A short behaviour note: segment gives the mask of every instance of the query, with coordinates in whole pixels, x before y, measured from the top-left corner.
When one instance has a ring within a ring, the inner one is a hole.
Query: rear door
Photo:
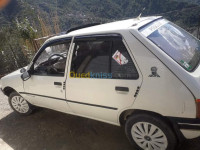
[[[80,115],[99,120],[103,120],[108,122],[117,123],[118,119],[117,117],[119,112],[121,110],[131,106],[135,99],[138,87],[140,87],[142,79],[139,73],[132,56],[122,37],[117,34],[113,34],[109,35],[99,35],[95,36],[75,37],[74,42],[74,48],[71,54],[71,62],[68,73],[68,77],[66,83],[66,96],[70,106],[74,112]]]

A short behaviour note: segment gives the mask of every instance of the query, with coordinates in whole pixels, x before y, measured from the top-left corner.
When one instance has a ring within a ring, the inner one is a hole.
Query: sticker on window
[[[143,29],[141,32],[145,37],[147,37],[152,34],[152,33],[158,29],[162,26],[168,23],[168,21],[163,19],[164,20],[159,20],[153,23],[149,26]]]
[[[191,70],[192,67],[186,62],[182,60],[180,61],[182,64],[188,71]]]
[[[120,50],[117,50],[112,57],[119,65],[124,65],[128,63],[128,59],[122,55],[123,54],[118,51]]]

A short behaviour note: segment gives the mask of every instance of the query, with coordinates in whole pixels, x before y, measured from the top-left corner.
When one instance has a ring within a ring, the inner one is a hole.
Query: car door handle
[[[54,82],[54,85],[61,86],[62,86],[62,82]]]
[[[115,89],[116,91],[129,92],[129,88],[127,87],[115,87]]]

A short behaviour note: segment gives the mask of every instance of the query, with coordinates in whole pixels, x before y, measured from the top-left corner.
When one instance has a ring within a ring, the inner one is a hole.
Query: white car
[[[92,26],[73,29],[64,35],[56,36],[46,41],[27,68],[16,71],[6,76],[1,79],[1,87],[4,94],[8,96],[11,107],[18,113],[22,115],[28,115],[34,110],[34,106],[44,107],[70,114],[89,118],[120,126],[125,126],[125,132],[130,142],[138,149],[151,150],[163,149],[172,150],[185,139],[191,139],[200,136],[200,41],[176,25],[161,17],[145,17]]]

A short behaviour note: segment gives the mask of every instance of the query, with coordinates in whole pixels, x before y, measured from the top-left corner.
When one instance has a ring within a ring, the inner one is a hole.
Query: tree
[[[22,51],[21,42],[18,34],[16,30],[10,27],[5,27],[0,29],[0,75],[3,74],[5,74],[22,67],[26,65],[27,65],[28,61],[26,57]]]
[[[37,52],[37,48],[35,47],[34,40],[36,37],[37,30],[32,27],[28,19],[26,17],[23,22],[19,22],[17,18],[16,20],[17,26],[17,28],[21,36],[26,44],[26,46],[32,50],[35,50],[33,51]]]

